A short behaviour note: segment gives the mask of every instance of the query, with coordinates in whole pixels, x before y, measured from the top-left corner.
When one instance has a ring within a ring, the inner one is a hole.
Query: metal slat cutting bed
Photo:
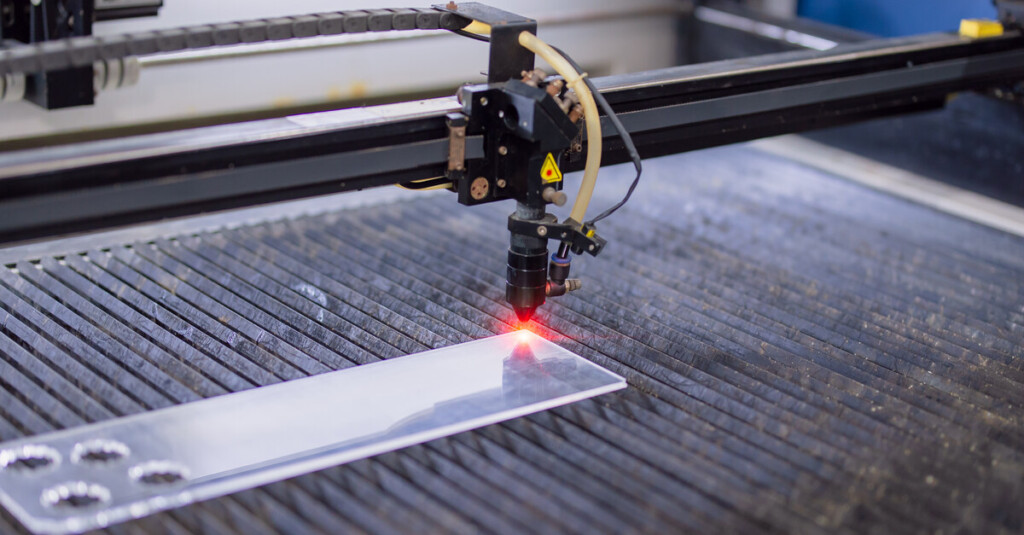
[[[573,294],[538,312],[536,332],[628,378],[630,389],[610,395],[116,526],[111,533],[223,533],[372,531],[621,532],[741,532],[992,531],[1024,528],[1024,428],[1022,424],[1024,239],[909,203],[748,147],[732,147],[649,161],[647,181],[624,211],[601,228],[612,244],[601,260],[580,261],[577,270],[590,291]],[[0,439],[6,440],[476,339],[514,328],[501,277],[505,246],[493,237],[504,228],[509,205],[454,209],[450,198],[427,197],[197,233],[24,257],[0,272]],[[616,167],[602,176],[608,184],[624,184],[628,171]],[[21,530],[7,512],[0,514],[0,533]],[[609,185],[597,204],[615,198]]]

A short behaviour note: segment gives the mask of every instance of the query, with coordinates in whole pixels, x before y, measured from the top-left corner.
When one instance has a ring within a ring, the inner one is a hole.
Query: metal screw
[[[470,194],[473,199],[478,201],[483,199],[488,195],[489,189],[489,183],[485,177],[478,177],[470,184]]]
[[[544,226],[539,226],[537,229],[537,234],[542,237],[547,235],[548,229]]]
[[[498,179],[496,183],[499,188],[505,188],[507,185],[507,181],[504,179]]]
[[[594,245],[590,245],[588,249],[588,250],[592,251],[596,248],[595,247]]]
[[[500,155],[504,156],[508,154],[508,148],[505,146],[499,146],[498,151]]]
[[[485,97],[481,97],[479,101],[480,105],[483,106],[487,106],[488,104],[488,99]]]

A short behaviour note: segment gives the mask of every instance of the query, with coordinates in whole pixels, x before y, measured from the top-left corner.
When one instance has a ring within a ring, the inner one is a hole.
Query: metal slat
[[[310,353],[316,350],[302,334],[282,328],[279,320],[246,305],[239,298],[230,303],[238,309],[229,308],[219,302],[222,290],[218,290],[199,274],[194,275],[196,281],[215,293],[209,295],[190,283],[194,272],[183,266],[176,266],[162,258],[151,260],[145,250],[151,245],[139,243],[133,250],[121,249],[112,251],[114,258],[153,282],[163,290],[180,298],[183,302],[237,331],[265,351],[267,361],[275,363],[283,378],[295,378],[314,373],[322,373],[330,369],[323,361]],[[321,352],[320,357],[339,359],[336,355],[326,356]]]
[[[931,302],[955,300],[965,307],[955,309],[950,312],[977,324],[977,320],[969,316],[963,316],[964,311],[979,312],[984,310],[976,307],[987,303],[976,303],[962,296],[970,294],[972,286],[965,286],[955,277],[936,278],[927,274],[942,269],[947,265],[962,265],[958,260],[937,258],[927,262],[915,261],[918,266],[915,273],[908,270],[916,268],[908,263],[893,263],[892,259],[893,255],[871,255],[872,262],[895,268],[892,272],[901,272],[905,274],[901,280],[914,284],[909,288],[905,284],[898,290],[890,292],[894,298],[925,297]],[[854,235],[831,238],[834,232],[830,232],[820,245],[827,256],[833,258],[838,255],[850,256],[848,244],[870,238],[873,243],[883,243],[891,240],[885,236],[889,233],[885,228],[872,229],[871,234],[867,234],[862,226],[860,231]],[[916,244],[904,241],[896,245],[906,254],[908,249],[915,258],[929,251]],[[791,217],[773,212],[762,217],[774,217],[778,215],[782,221]],[[993,297],[1002,297],[1004,290],[1001,284],[994,288],[997,292]],[[919,265],[937,265],[936,269],[921,269]],[[847,226],[836,223],[837,227],[842,228]],[[863,251],[865,257],[871,253]],[[908,288],[914,293],[907,293]],[[953,334],[949,331],[943,332],[947,334]],[[975,293],[980,288],[974,288]]]
[[[987,313],[998,314],[1000,310],[991,306],[989,302],[969,299],[970,287],[966,287],[961,291],[951,291],[944,289],[949,279],[944,280],[929,274],[933,270],[918,268],[915,276],[900,275],[898,279],[891,275],[906,271],[906,267],[895,270],[876,270],[874,277],[863,269],[867,266],[890,263],[889,258],[873,255],[864,259],[851,254],[849,245],[870,238],[873,243],[887,241],[886,234],[892,234],[891,229],[880,225],[867,235],[859,225],[857,231],[835,239],[831,236],[839,229],[849,229],[843,220],[835,222],[835,228],[821,236],[822,257],[837,264],[849,265],[850,269],[835,273],[835,275],[850,278],[862,285],[868,279],[874,284],[885,284],[889,295],[897,299],[906,299],[910,297],[926,298],[930,302],[950,302],[958,304],[950,313],[956,315],[962,315],[966,312],[975,317],[984,318]],[[767,210],[763,207],[752,206],[752,217],[759,219],[779,216],[784,220],[793,218],[777,210]],[[790,249],[814,238],[803,232],[793,235],[792,239],[778,245]],[[883,217],[884,208],[880,207],[878,211],[863,216],[866,222]],[[904,250],[911,248],[920,250],[922,246],[917,241],[903,241],[902,246]],[[993,295],[993,302],[997,302],[1003,291],[999,290],[998,295]],[[755,249],[761,249],[765,245],[762,240]],[[946,264],[960,265],[955,262],[940,262]],[[891,287],[893,283],[899,284],[896,288]],[[979,255],[987,255],[980,250]],[[780,262],[787,259],[779,257]]]
[[[153,344],[132,329],[103,312],[93,304],[39,269],[21,269],[19,273],[29,280],[37,287],[51,294],[55,300],[98,328],[89,330],[98,339],[109,333],[108,345],[116,344],[127,349],[137,351],[137,356],[146,359],[146,364],[156,368],[152,380],[155,385],[164,380],[173,379],[184,388],[175,401],[179,402],[196,399],[200,396],[214,395],[227,392],[223,388],[209,384],[204,377],[181,360]],[[146,366],[139,366],[138,360],[130,357],[120,361],[127,366],[137,370]],[[53,259],[45,259],[43,263],[48,264],[51,269],[57,264]],[[178,389],[171,386],[166,389],[176,394]],[[82,329],[78,331],[89,337]]]
[[[216,393],[244,389],[252,385],[191,345],[175,337],[165,337],[161,327],[135,310],[129,305],[87,279],[69,267],[58,263],[52,259],[43,259],[41,265],[46,275],[72,291],[61,295],[61,302],[79,306],[83,316],[116,332],[122,332],[126,342],[135,347],[152,347],[154,352],[163,351],[172,355],[190,370],[194,370],[207,379],[213,384],[201,384],[202,379],[188,382],[201,396],[208,396]],[[122,325],[132,331],[122,331]],[[185,371],[180,371],[182,375],[192,375]]]
[[[233,315],[211,316],[205,308],[210,299],[199,296],[204,304],[197,307],[157,283],[145,274],[160,278],[156,268],[143,261],[134,261],[139,270],[121,260],[134,258],[129,254],[113,250],[109,253],[94,251],[88,255],[90,262],[101,267],[109,273],[141,291],[158,315],[160,310],[156,303],[166,306],[175,314],[187,319],[190,323],[178,335],[188,338],[205,333],[211,335],[219,343],[230,347],[264,370],[273,374],[277,380],[298,378],[302,376],[300,371],[287,361],[277,358],[270,350],[284,345],[281,341],[267,334],[264,330],[244,319]],[[161,280],[167,284],[174,285],[174,278],[165,273]],[[221,318],[234,323],[230,327],[220,320]]]
[[[200,274],[157,249],[154,244],[148,247],[135,248],[136,254],[161,268],[163,272],[171,273],[191,287],[187,295],[201,295],[211,300],[194,301],[197,306],[209,307],[212,302],[220,310],[228,310],[225,315],[233,314],[245,318],[250,318],[293,348],[301,353],[301,357],[296,359],[296,364],[304,373],[313,374],[354,364],[342,355],[358,356],[366,350],[343,341],[340,354],[318,343],[305,334],[305,329],[297,330],[289,327],[280,317],[287,320],[291,311],[272,300],[253,298],[251,288],[243,283],[232,292],[217,284],[219,278],[217,273],[204,272]],[[277,309],[277,315],[268,314],[266,308]],[[292,349],[278,352],[293,355]],[[269,301],[265,304],[254,304],[264,300]],[[176,291],[179,295],[183,294],[176,286]],[[211,308],[204,309],[212,313]],[[315,326],[306,324],[307,328]]]
[[[13,313],[7,320],[5,326],[9,334],[18,338],[21,343],[31,348],[33,354],[43,357],[52,368],[48,371],[58,373],[75,383],[83,385],[109,410],[116,412],[137,412],[145,407],[139,403],[140,398],[150,400],[158,406],[166,406],[167,402],[163,396],[131,374],[128,370],[108,360],[84,341],[66,330],[49,317],[45,315],[4,287],[0,285],[0,304]],[[85,359],[76,358],[81,354]]]
[[[446,323],[434,322],[423,325],[422,315],[415,315],[416,309],[405,309],[385,292],[363,284],[349,285],[347,280],[341,277],[334,278],[328,277],[310,268],[308,263],[302,263],[289,256],[281,255],[261,242],[243,240],[238,234],[230,237],[233,241],[228,241],[228,235],[203,235],[204,243],[233,257],[276,279],[283,280],[293,280],[297,286],[308,285],[323,291],[330,310],[356,325],[365,325],[364,329],[372,333],[380,329],[396,331],[430,348],[438,347],[450,340],[460,339]]]
[[[322,342],[332,348],[339,335],[356,344],[369,335],[384,340],[402,354],[418,352],[438,346],[425,346],[412,339],[387,329],[386,325],[365,315],[353,321],[346,320],[325,309],[325,305],[330,297],[322,290],[313,285],[290,278],[284,279],[271,278],[209,246],[202,247],[203,243],[193,239],[190,243],[175,242],[181,246],[171,249],[162,243],[162,249],[172,255],[193,259],[194,262],[209,266],[216,265],[227,276],[247,281],[269,298],[273,298],[282,306],[290,307],[292,313],[301,314],[305,320],[296,320],[307,326],[325,323],[323,318],[333,318],[334,324],[331,331],[337,335],[329,337],[324,333]],[[307,328],[303,333],[320,334]],[[384,354],[394,354],[385,349]],[[195,250],[188,245],[198,246]],[[297,329],[303,327],[293,324]]]
[[[956,310],[955,305],[942,298],[936,297],[931,300],[935,303],[935,312],[937,313],[941,311],[940,306],[944,309],[949,309]],[[908,302],[905,306],[908,308],[912,309],[923,306],[922,305],[921,301],[916,300]],[[863,287],[861,291],[862,294],[871,295],[871,289],[867,287]],[[906,293],[905,287],[902,292]]]
[[[257,384],[269,384],[277,380],[272,374],[247,358],[244,347],[237,352],[229,345],[222,344],[160,303],[162,299],[151,300],[149,295],[131,286],[94,262],[93,257],[106,263],[105,254],[100,251],[81,257],[76,255],[67,257],[68,266],[79,276],[86,278],[100,289],[100,294],[105,291],[126,305],[124,314],[133,319],[139,316],[146,318],[151,324],[165,330],[149,330],[150,335],[164,346],[173,347],[181,343],[188,344],[212,358],[215,366],[231,375],[238,375],[239,387]]]
[[[171,403],[179,403],[199,399],[194,392],[136,353],[110,336],[103,330],[82,319],[78,314],[28,282],[32,278],[27,272],[38,271],[32,264],[22,262],[18,264],[19,272],[25,275],[24,279],[14,278],[10,272],[0,269],[0,281],[34,304],[51,319],[55,319],[69,328],[67,332],[83,340],[89,340],[89,345],[64,346],[77,356],[86,356],[90,361],[103,363],[96,366],[103,373],[118,381],[120,388],[135,395],[140,399],[166,398]],[[120,376],[129,371],[136,382]],[[158,408],[165,405],[159,405],[151,408]]]

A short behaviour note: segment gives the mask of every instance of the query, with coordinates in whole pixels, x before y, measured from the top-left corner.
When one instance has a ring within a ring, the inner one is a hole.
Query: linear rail
[[[294,117],[7,153],[0,157],[0,243],[330,193],[361,189],[441,176],[446,170],[448,132],[444,116],[460,108],[455,98],[405,104]],[[594,81],[616,110],[644,157],[658,156],[942,106],[948,94],[1021,78],[1024,73],[1024,39],[1015,31],[1000,37],[972,41],[945,33],[842,45],[828,51],[798,51],[601,78]],[[605,164],[625,161],[627,156],[610,125],[605,125]],[[469,140],[467,159],[482,158],[482,139]],[[568,172],[582,167],[582,161],[569,160],[562,165]]]

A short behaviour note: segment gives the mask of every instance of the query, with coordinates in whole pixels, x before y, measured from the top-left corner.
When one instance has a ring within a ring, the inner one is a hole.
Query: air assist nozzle
[[[537,307],[513,307],[513,308],[520,323],[525,323],[529,321],[532,317]]]

